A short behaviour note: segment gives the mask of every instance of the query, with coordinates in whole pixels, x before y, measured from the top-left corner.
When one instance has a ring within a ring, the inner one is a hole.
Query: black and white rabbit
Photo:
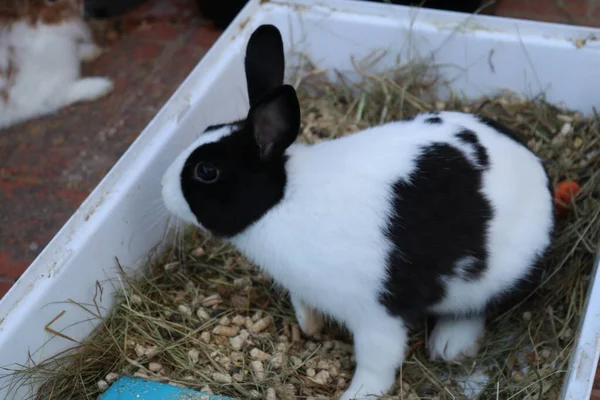
[[[284,51],[278,28],[264,24],[253,33],[247,45],[245,63],[250,109],[245,120],[209,127],[168,169],[162,180],[162,197],[169,211],[232,244],[289,291],[299,324],[308,335],[321,329],[324,314],[346,325],[353,334],[357,367],[350,385],[340,399],[362,398],[387,392],[394,384],[396,370],[404,360],[409,330],[413,322],[432,315],[437,319],[427,345],[432,358],[451,360],[474,355],[484,331],[484,317],[488,306],[517,291],[521,282],[531,280],[550,244],[554,227],[553,204],[548,177],[541,161],[508,130],[476,115],[453,112],[426,113],[313,145],[295,143],[301,124],[299,103],[293,86],[284,85]]]

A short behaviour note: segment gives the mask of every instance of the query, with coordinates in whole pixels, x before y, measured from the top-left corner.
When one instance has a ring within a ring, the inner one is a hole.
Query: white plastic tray
[[[316,0],[276,1],[252,0],[220,38],[105,178],[0,302],[0,367],[14,363],[27,364],[29,351],[35,363],[72,346],[72,342],[47,333],[43,327],[65,310],[64,314],[51,327],[76,340],[84,339],[95,326],[88,313],[67,300],[89,304],[95,299],[105,312],[111,308],[113,285],[106,283],[117,276],[116,258],[123,265],[135,268],[143,262],[147,254],[163,237],[167,216],[156,212],[155,206],[160,196],[160,179],[165,169],[181,150],[210,124],[243,116],[247,110],[242,57],[248,36],[260,23],[273,23],[281,29],[287,50],[305,53],[318,67],[352,73],[352,59],[361,60],[377,51],[387,51],[375,67],[384,70],[415,56],[433,56],[436,62],[454,66],[444,69],[445,76],[454,79],[454,89],[476,97],[505,87],[530,96],[544,91],[549,101],[566,105],[586,113],[600,104],[600,42],[593,39],[600,36],[599,30],[484,16],[475,17],[462,14],[346,0]],[[600,351],[600,281],[596,278],[590,286],[587,308],[571,363],[563,395],[564,399],[584,400],[589,398]],[[24,387],[10,394],[0,389],[0,398],[26,399],[33,389]],[[9,383],[0,378],[0,387]]]

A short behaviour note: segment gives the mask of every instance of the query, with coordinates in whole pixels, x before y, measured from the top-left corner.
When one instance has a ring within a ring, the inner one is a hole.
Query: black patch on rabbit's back
[[[473,146],[478,162],[481,167],[487,168],[489,165],[489,157],[487,151],[483,145],[479,141],[476,134],[472,131],[467,128],[455,135],[464,143]]]
[[[395,213],[388,223],[386,234],[393,244],[387,260],[387,279],[380,300],[392,315],[400,316],[410,321],[423,316],[427,309],[442,300],[445,295],[443,277],[458,276],[466,280],[476,279],[485,271],[487,259],[486,241],[488,224],[493,215],[492,206],[481,192],[483,170],[474,166],[459,149],[444,143],[435,143],[424,148],[416,164],[415,170],[407,180],[401,179],[394,184],[392,206]]]
[[[506,126],[490,118],[478,115],[478,119],[483,123],[487,125],[495,130],[527,148],[524,139],[520,136],[514,131]]]
[[[442,124],[443,121],[442,120],[439,116],[433,116],[424,120],[425,123],[432,124]]]
[[[219,141],[202,145],[190,154],[180,175],[182,191],[188,205],[200,224],[217,237],[231,237],[240,233],[257,221],[283,198],[287,180],[285,170],[286,157],[277,157],[268,162],[260,161],[258,154],[258,150],[252,134],[247,131],[248,127],[242,125],[230,134],[222,137]],[[206,184],[194,180],[194,169],[199,162],[211,164],[219,170],[219,178],[215,183]],[[236,125],[237,123],[221,125]]]

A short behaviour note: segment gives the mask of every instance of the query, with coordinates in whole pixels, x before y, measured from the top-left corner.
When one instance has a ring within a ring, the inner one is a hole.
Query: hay
[[[272,398],[274,392],[279,399],[332,397],[346,388],[354,368],[350,338],[339,327],[328,327],[320,338],[307,339],[301,336],[286,296],[274,289],[270,281],[230,248],[189,228],[181,240],[149,266],[143,278],[126,278],[128,289],[120,291],[117,306],[88,339],[77,348],[13,375],[13,384],[44,382],[35,399],[93,399],[118,375],[135,375],[239,398]],[[582,187],[570,210],[559,222],[558,235],[542,285],[524,303],[490,321],[484,345],[477,358],[453,363],[428,361],[423,329],[411,336],[409,353],[393,393],[398,399],[459,399],[478,395],[482,399],[558,399],[584,305],[584,301],[600,236],[600,117],[585,119],[579,114],[549,104],[542,98],[526,100],[509,93],[470,102],[455,96],[443,102],[435,100],[435,89],[442,85],[432,67],[409,65],[388,76],[367,76],[359,83],[333,84],[317,71],[298,80],[303,116],[302,141],[313,142],[343,135],[390,120],[407,117],[419,111],[438,109],[476,111],[506,124],[524,135],[530,148],[545,159],[554,183],[567,179],[577,180]]]

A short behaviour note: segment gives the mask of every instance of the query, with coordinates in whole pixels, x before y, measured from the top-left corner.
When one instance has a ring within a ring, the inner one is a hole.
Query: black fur
[[[84,11],[86,17],[96,19],[105,19],[120,16],[140,6],[149,0],[130,0],[126,1],[120,0],[84,0]]]
[[[242,9],[248,0],[196,0],[200,11],[203,16],[214,23],[218,29],[225,29],[232,21]],[[464,0],[460,1],[440,0],[402,0],[391,0],[390,2],[394,4],[420,6],[437,9],[471,13],[476,11],[482,4],[482,0]],[[389,0],[364,0],[374,2],[386,2]]]
[[[516,132],[502,124],[489,118],[479,115],[478,116],[480,121],[506,136],[510,138],[516,142],[526,147],[527,148],[526,144],[523,138],[516,133]]]
[[[426,118],[424,122],[430,124],[440,124],[442,123],[442,119],[438,116],[434,116],[432,117]]]
[[[247,121],[237,123],[237,130],[216,142],[206,144],[193,151],[186,161],[181,176],[182,192],[193,213],[200,224],[217,236],[230,237],[240,233],[259,219],[283,198],[286,184],[285,164],[286,160],[285,150],[296,139],[300,126],[300,110],[295,91],[291,86],[284,85],[280,87],[250,109]],[[198,181],[194,177],[194,170],[200,162],[210,164],[219,170],[219,177],[216,182],[208,184]]]
[[[248,0],[196,0],[200,11],[202,15],[209,20],[219,29],[223,30],[226,28],[242,9]]]
[[[265,96],[282,85],[284,81],[285,66],[284,49],[281,35],[278,29],[272,25],[261,25],[252,34],[247,45],[245,60],[245,68],[249,100],[250,105],[253,106]]]
[[[252,128],[255,140],[258,145],[261,159],[266,160],[270,158],[274,155],[276,157],[282,154],[295,140],[299,132],[301,123],[300,112],[300,107],[296,93],[293,87],[289,85],[283,85],[276,89],[251,109],[248,119],[248,123]]]
[[[230,237],[240,233],[258,220],[284,197],[286,182],[285,165],[286,161],[285,150],[297,137],[300,127],[300,109],[296,93],[292,86],[283,85],[284,70],[283,45],[279,31],[273,25],[262,25],[253,32],[247,46],[245,62],[247,84],[251,107],[246,120],[208,127],[209,131],[233,125],[233,132],[216,142],[205,144],[193,151],[186,161],[180,176],[183,195],[200,224],[217,236]],[[199,163],[208,163],[218,169],[219,177],[214,183],[204,183],[195,179],[194,170]]]
[[[456,135],[463,143],[471,145],[474,147],[477,157],[479,165],[484,168],[487,168],[489,165],[489,157],[487,151],[483,145],[479,141],[476,134],[472,130],[465,129]]]
[[[217,130],[227,126],[237,126],[238,128],[242,126],[245,121],[244,120],[234,121],[236,122],[227,123],[217,124],[209,126],[205,129],[204,133],[205,133]]]
[[[448,144],[438,143],[424,147],[414,172],[407,181],[401,180],[395,183],[393,203],[394,216],[389,222],[386,234],[395,246],[388,256],[388,278],[385,284],[385,293],[380,296],[380,300],[392,315],[396,315],[412,321],[423,316],[429,308],[441,300],[445,294],[441,277],[456,275],[455,263],[466,255],[477,259],[462,275],[465,280],[476,279],[486,268],[487,254],[485,246],[488,224],[494,214],[491,205],[480,192],[482,184],[482,170],[473,166],[460,150]]]
[[[217,142],[204,145],[195,150],[189,157],[181,174],[182,190],[185,198],[195,216],[202,225],[218,237],[231,237],[241,232],[263,216],[265,212],[277,204],[283,197],[286,184],[285,164],[286,158],[282,156],[276,157],[267,162],[260,160],[258,147],[253,139],[252,129],[245,125],[237,131]],[[204,184],[193,179],[194,168],[200,162],[208,162],[220,170],[220,176],[216,183]]]

